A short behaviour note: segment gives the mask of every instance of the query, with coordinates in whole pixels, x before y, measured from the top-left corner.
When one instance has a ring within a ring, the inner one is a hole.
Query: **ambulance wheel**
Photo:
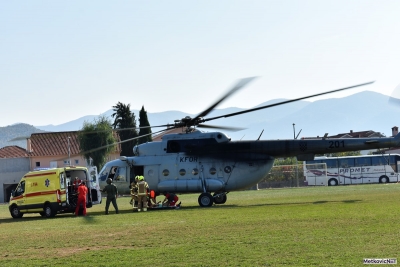
[[[23,212],[22,214],[17,206],[13,206],[10,210],[11,216],[15,219],[23,217]]]
[[[211,207],[213,203],[213,196],[209,193],[203,193],[199,196],[198,201],[199,205],[202,207]]]
[[[213,198],[215,204],[224,204],[226,202],[227,198],[226,194],[224,193],[214,193]]]
[[[44,217],[48,218],[53,217],[55,216],[55,212],[53,210],[50,205],[47,204],[44,208]]]

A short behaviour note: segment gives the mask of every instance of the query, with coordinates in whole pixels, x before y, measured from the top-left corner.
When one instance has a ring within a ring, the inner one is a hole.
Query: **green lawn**
[[[118,202],[121,212],[118,216],[110,206],[110,215],[104,215],[104,203],[88,210],[88,217],[75,217],[71,214],[59,215],[51,219],[41,218],[38,214],[26,215],[20,219],[11,219],[7,205],[0,205],[0,266],[206,266],[362,266],[364,258],[397,258],[400,248],[399,212],[400,204],[400,184],[383,184],[334,187],[318,187],[235,192],[228,194],[228,203],[208,208],[200,208],[197,203],[197,195],[179,195],[182,202],[182,208],[178,210],[163,210],[135,213],[131,211],[128,198],[119,198]]]

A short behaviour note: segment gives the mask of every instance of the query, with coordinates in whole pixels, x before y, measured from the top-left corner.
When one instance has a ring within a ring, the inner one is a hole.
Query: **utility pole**
[[[71,165],[70,150],[70,137],[68,137],[68,159],[69,157],[68,161],[70,162],[68,162],[70,167]]]

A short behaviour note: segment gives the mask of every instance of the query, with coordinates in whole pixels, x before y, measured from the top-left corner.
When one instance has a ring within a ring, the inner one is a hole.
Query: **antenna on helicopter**
[[[260,140],[260,138],[264,131],[264,129],[263,129],[260,134],[257,140]]]
[[[297,139],[302,130],[301,128],[295,139]]]
[[[301,129],[296,136],[295,131],[295,123],[293,123],[293,129],[294,139],[297,139],[302,130],[303,129]]]

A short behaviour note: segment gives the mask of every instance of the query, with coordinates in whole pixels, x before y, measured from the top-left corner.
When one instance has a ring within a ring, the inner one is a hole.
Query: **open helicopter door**
[[[130,167],[130,183],[135,182],[135,177],[139,175],[143,175],[145,178],[146,179],[147,179],[146,175],[144,173],[144,166],[141,166],[135,165]]]
[[[97,204],[101,204],[102,200],[100,186],[99,181],[99,177],[96,166],[92,166],[88,167],[89,176],[90,190],[92,199],[92,203],[93,205]]]

